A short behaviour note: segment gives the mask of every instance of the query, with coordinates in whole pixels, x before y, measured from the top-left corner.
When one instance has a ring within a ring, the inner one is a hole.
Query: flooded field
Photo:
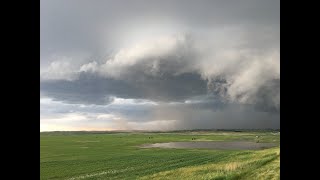
[[[280,179],[280,134],[273,131],[244,131],[240,132],[228,131],[188,131],[184,132],[118,132],[113,133],[107,132],[103,133],[97,132],[52,132],[40,133],[40,180],[56,179],[68,180],[93,179],[137,179],[141,180],[160,179],[188,180],[201,179],[241,179],[276,180]],[[145,147],[141,149],[141,144]],[[273,148],[267,147],[277,146]]]
[[[165,148],[186,149],[207,149],[228,150],[249,150],[264,149],[274,147],[277,145],[274,143],[264,143],[246,142],[242,141],[228,142],[211,142],[205,141],[207,142],[173,142],[163,143],[145,144],[140,147],[145,148]]]

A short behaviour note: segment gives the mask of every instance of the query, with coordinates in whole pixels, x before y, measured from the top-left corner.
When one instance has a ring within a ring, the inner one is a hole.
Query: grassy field
[[[274,148],[262,150],[217,150],[195,149],[158,149],[160,148],[144,149],[137,147],[145,143],[151,143],[177,141],[192,141],[192,138],[196,138],[196,141],[233,141],[237,140],[256,141],[256,136],[260,136],[259,142],[271,142],[280,144],[280,134],[269,131],[247,131],[243,132],[223,131],[183,131],[185,132],[151,133],[134,132],[128,133],[94,133],[76,132],[72,133],[64,132],[40,133],[40,179],[68,179],[72,180],[81,179],[143,179],[147,180],[152,179],[280,179],[280,145]]]

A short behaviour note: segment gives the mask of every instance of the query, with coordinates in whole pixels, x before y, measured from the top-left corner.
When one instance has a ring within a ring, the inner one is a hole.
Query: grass
[[[228,141],[243,140],[255,142],[258,135],[259,137],[259,142],[273,142],[279,144],[280,140],[280,134],[273,134],[269,131],[245,131],[241,132],[223,131],[183,131],[185,132],[151,133],[135,132],[129,133],[97,133],[75,132],[76,133],[64,132],[40,133],[40,179],[139,179],[243,179],[280,179],[280,147],[262,150],[217,150],[195,149],[142,149],[137,146],[146,143],[152,143],[176,141],[192,141],[192,138],[196,138],[196,141]]]

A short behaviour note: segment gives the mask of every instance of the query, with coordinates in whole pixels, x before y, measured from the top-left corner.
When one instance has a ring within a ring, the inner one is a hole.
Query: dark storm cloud
[[[255,100],[256,108],[262,110],[270,112],[280,112],[280,80],[274,80],[267,82],[264,86],[260,87],[257,93],[257,99]]]
[[[276,0],[202,0],[198,1],[188,0],[126,0],[89,1],[81,0],[41,0],[41,55],[40,84],[41,98],[50,98],[41,103],[41,122],[47,122],[49,126],[62,121],[71,121],[63,125],[70,127],[79,125],[88,127],[92,124],[108,127],[110,122],[117,122],[111,127],[135,129],[155,127],[164,128],[166,124],[172,129],[215,128],[279,128],[280,96],[280,2]]]
[[[256,111],[251,105],[233,104],[224,104],[223,108],[217,108],[212,104],[203,108],[198,109],[193,106],[177,106],[173,108],[169,106],[163,107],[158,107],[154,109],[152,119],[178,119],[174,125],[173,129],[193,129],[195,128],[204,129],[237,128],[278,128],[280,118],[279,114],[270,112]]]
[[[208,28],[218,27],[231,25],[233,26],[237,25],[245,27],[252,33],[255,32],[259,38],[260,31],[266,28],[276,32],[279,31],[280,13],[280,2],[277,0],[234,0],[228,1],[220,0],[216,1],[206,0],[195,1],[189,0],[172,0],[160,1],[156,0],[110,1],[85,1],[41,0],[41,54],[47,54],[61,52],[66,52],[72,50],[97,50],[97,44],[102,32],[107,38],[107,42],[109,49],[118,48],[121,46],[115,36],[120,35],[132,30],[134,24],[147,26],[152,22],[160,24],[166,21],[171,21],[178,26],[181,26],[192,31],[202,30]],[[103,32],[99,31],[105,27]]]
[[[79,79],[72,81],[61,80],[41,82],[40,89],[44,95],[48,96],[60,101],[64,101],[70,103],[95,104],[108,104],[113,100],[109,98],[113,96],[122,98],[145,99],[149,99],[155,101],[182,101],[193,96],[205,94],[207,90],[206,82],[199,77],[201,76],[194,74],[185,74],[178,76],[147,77],[143,79],[127,81],[129,80],[117,80],[110,78],[105,78],[84,73],[80,75]]]

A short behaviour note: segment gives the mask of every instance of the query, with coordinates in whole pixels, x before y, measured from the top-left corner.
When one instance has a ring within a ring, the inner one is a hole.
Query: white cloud
[[[49,67],[42,69],[41,68],[40,75],[41,79],[46,80],[58,80],[62,79],[67,80],[74,80],[77,76],[77,70],[74,68],[72,66],[68,61],[64,61],[63,60],[59,61],[55,61],[51,63],[50,63]]]
[[[98,68],[97,62],[93,61],[94,62],[91,62],[87,64],[85,64],[80,67],[80,72],[96,72]]]
[[[57,122],[57,123],[60,122],[65,122],[63,123],[70,122],[77,122],[82,121],[87,119],[88,118],[84,115],[77,113],[67,113],[69,114],[65,114],[59,117],[49,117],[41,119],[44,121]]]
[[[255,48],[250,46],[243,46],[243,44],[250,44],[250,40],[245,35],[245,30],[238,27],[234,29],[228,28],[216,29],[213,33],[211,38],[201,39],[200,36],[180,34],[156,37],[143,41],[137,43],[131,47],[122,49],[111,58],[100,64],[95,61],[83,64],[71,65],[71,60],[66,57],[61,57],[59,61],[53,61],[48,68],[42,70],[41,75],[42,79],[51,80],[57,79],[72,80],[76,79],[80,72],[86,72],[95,73],[101,76],[118,79],[134,79],[144,75],[161,76],[164,74],[177,75],[184,73],[199,73],[203,79],[208,81],[208,89],[220,92],[222,96],[229,100],[245,103],[255,103],[255,97],[259,89],[268,82],[276,79],[280,79],[280,52],[278,48],[268,48],[263,52],[255,50]],[[138,102],[128,99],[114,99],[114,103],[140,104],[145,102]],[[226,82],[221,84],[214,82],[218,78],[223,78]]]
[[[126,99],[122,98],[112,97],[113,101],[109,104],[112,105],[157,105],[159,104],[153,101],[141,99]]]
[[[69,104],[65,102],[57,101],[44,96],[40,98],[40,131],[72,130],[127,130],[132,129],[132,126],[127,122],[136,120],[131,116],[128,117],[128,112],[149,106],[154,106],[154,103],[150,101],[138,99],[126,99],[118,98],[114,97],[114,101],[110,104],[106,105],[95,105],[73,104]]]
[[[122,119],[120,117],[113,114],[99,114],[99,116],[98,114],[96,118],[100,120],[115,120]]]
[[[135,67],[136,65],[140,65],[144,64],[145,68],[144,68],[142,73],[152,74],[156,74],[159,70],[159,61],[166,61],[167,56],[175,55],[179,56],[179,54],[175,54],[177,49],[179,49],[181,45],[185,45],[187,40],[184,36],[179,35],[177,36],[162,36],[145,41],[139,42],[129,48],[121,49],[112,59],[108,59],[105,64],[101,65],[101,69],[99,71],[100,74],[104,76],[117,78],[121,78],[124,76],[130,75],[131,69]]]
[[[280,110],[280,56],[279,1],[211,1],[181,3],[174,1],[167,3],[155,3],[135,2],[126,7],[119,1],[105,1],[101,3],[78,3],[56,0],[41,2],[41,66],[40,71],[41,89],[45,94],[40,94],[41,125],[43,129],[77,130],[86,129],[120,129],[165,127],[193,127],[232,127],[269,127],[269,125],[261,126],[265,122],[278,122],[279,113],[275,116],[261,114],[261,109],[256,110],[257,105],[272,104]],[[203,103],[214,102],[215,98],[219,99],[218,103],[241,106],[231,110],[225,109],[214,113]],[[240,110],[248,105],[253,112],[248,113]],[[150,118],[153,109],[160,112]],[[118,96],[105,101],[104,97]],[[208,93],[204,91],[206,81]],[[88,104],[70,104],[66,102],[81,103]],[[203,94],[203,98],[193,98]],[[53,99],[44,97],[50,95]],[[187,36],[184,32],[191,32]],[[206,97],[212,95],[214,99]],[[222,98],[217,97],[217,92]],[[203,80],[199,80],[199,74]],[[271,108],[270,113],[275,111]]]
[[[125,121],[120,116],[113,114],[91,113],[77,112],[74,112],[70,113],[65,113],[53,115],[48,115],[41,118],[40,119],[40,131],[74,130],[111,130],[125,128],[120,126],[119,125],[119,121]]]
[[[173,75],[177,75],[183,73],[197,73],[201,75],[203,79],[208,80],[208,87],[219,88],[225,87],[227,90],[226,98],[230,100],[246,103],[254,103],[253,100],[259,88],[269,81],[275,79],[280,79],[280,54],[279,49],[268,49],[264,52],[256,51],[250,48],[245,48],[241,46],[246,42],[246,39],[239,37],[235,38],[240,42],[232,42],[225,40],[233,37],[228,37],[227,34],[220,34],[225,36],[221,37],[215,42],[211,42],[208,44],[201,44],[201,39],[196,45],[185,36],[169,36],[165,39],[153,40],[139,44],[131,48],[120,51],[113,59],[107,60],[105,64],[101,65],[99,72],[102,76],[113,77],[118,79],[127,78],[143,74],[147,74],[155,76],[160,76],[164,73],[168,73]],[[226,84],[213,84],[216,78],[222,78],[226,80]],[[200,42],[201,46],[197,46]],[[199,47],[207,47],[202,49]]]
[[[88,53],[82,52],[76,52],[78,53],[66,54],[67,55],[54,54],[48,58],[40,61],[41,62],[40,75],[40,79],[45,81],[48,80],[66,80],[71,81],[77,79],[82,65],[87,62]],[[92,69],[94,65],[94,61],[92,63],[86,66],[82,67],[82,70],[84,70],[88,71]]]

